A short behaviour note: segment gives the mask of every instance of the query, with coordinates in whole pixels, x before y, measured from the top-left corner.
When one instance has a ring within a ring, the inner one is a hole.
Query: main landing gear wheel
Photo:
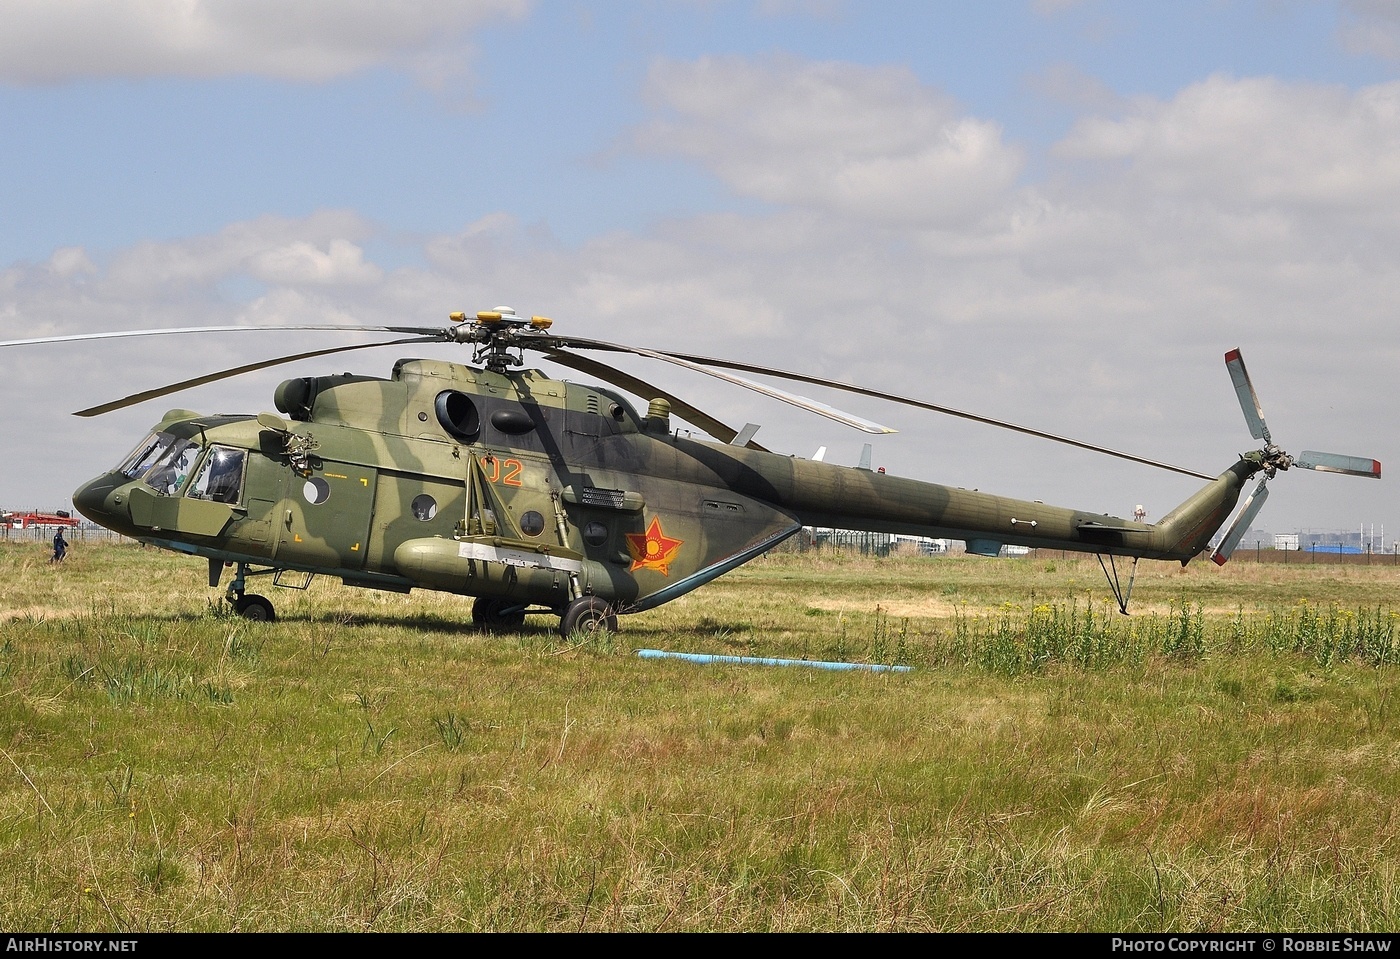
[[[485,596],[477,598],[473,605],[472,614],[473,623],[479,627],[489,630],[516,630],[524,624],[526,604],[519,601],[496,597]]]
[[[566,639],[576,632],[589,636],[599,631],[617,632],[617,619],[610,605],[603,599],[592,595],[581,597],[569,603],[562,615],[559,630],[561,635]]]
[[[237,598],[234,603],[234,611],[242,617],[251,621],[262,622],[273,622],[277,617],[272,603],[264,597],[256,594],[246,594]]]

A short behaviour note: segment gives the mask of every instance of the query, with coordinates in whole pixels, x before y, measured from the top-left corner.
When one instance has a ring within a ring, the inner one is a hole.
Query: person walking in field
[[[62,527],[55,532],[53,539],[53,555],[50,561],[52,563],[60,563],[65,559],[67,548],[67,543],[64,537]]]

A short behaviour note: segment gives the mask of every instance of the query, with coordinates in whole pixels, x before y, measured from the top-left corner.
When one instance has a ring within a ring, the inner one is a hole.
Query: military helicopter
[[[561,635],[617,628],[617,616],[651,610],[733,570],[809,526],[964,540],[969,553],[993,556],[1009,545],[1095,553],[1122,612],[1127,612],[1138,559],[1189,562],[1206,550],[1252,477],[1263,474],[1211,558],[1223,565],[1266,499],[1268,481],[1291,467],[1378,478],[1381,464],[1372,459],[1311,451],[1293,457],[1274,444],[1238,349],[1224,357],[1248,426],[1262,445],[1214,476],[912,398],[749,363],[556,335],[549,319],[501,308],[451,316],[449,326],[258,326],[117,331],[0,342],[0,347],[115,337],[253,330],[310,330],[401,334],[403,338],[297,353],[200,376],[76,412],[92,417],[231,376],[311,357],[397,344],[454,343],[471,348],[470,362],[399,359],[388,378],[346,373],[284,380],[273,393],[275,413],[206,415],[171,408],[121,463],[77,489],[72,503],[87,519],[140,542],[207,559],[211,589],[232,569],[225,597],[242,617],[270,622],[276,616],[272,601],[247,589],[254,577],[271,576],[274,585],[305,589],[316,575],[337,577],[347,585],[406,593],[422,588],[473,597],[472,620],[487,629],[516,629],[533,613],[555,615]],[[1206,484],[1154,524],[922,481],[777,453],[756,444],[752,423],[738,431],[665,390],[585,354],[631,354],[698,371],[875,434],[892,429],[739,375],[749,373],[824,386],[968,419],[1198,477]],[[552,378],[526,364],[527,351],[609,385],[593,386]],[[672,418],[684,420],[713,439],[673,427]],[[650,398],[643,413],[622,394]],[[1132,563],[1124,583],[1117,561]]]

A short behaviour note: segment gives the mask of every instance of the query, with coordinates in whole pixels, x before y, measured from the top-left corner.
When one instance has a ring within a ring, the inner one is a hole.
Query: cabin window
[[[522,532],[529,536],[538,536],[543,530],[545,525],[544,516],[539,512],[532,509],[522,514],[520,518],[520,527]]]
[[[439,424],[452,436],[464,442],[472,442],[480,432],[480,415],[475,404],[469,396],[458,391],[449,390],[438,394],[435,401],[435,411]]]
[[[593,521],[585,525],[583,531],[583,537],[586,543],[591,546],[596,547],[603,545],[608,539],[608,528],[604,523]]]
[[[434,518],[438,509],[438,505],[433,497],[427,494],[420,494],[411,501],[411,510],[413,515],[417,520],[425,522]]]
[[[210,450],[189,488],[186,496],[228,504],[235,504],[240,500],[246,454],[245,450],[227,447],[213,446]]]

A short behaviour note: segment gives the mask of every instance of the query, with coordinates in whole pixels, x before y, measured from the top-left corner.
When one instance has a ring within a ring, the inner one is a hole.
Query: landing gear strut
[[[245,593],[246,578],[249,574],[247,565],[241,563],[236,566],[236,573],[228,588],[225,597],[238,615],[248,620],[258,622],[273,622],[276,618],[274,606],[268,599],[260,595]],[[210,585],[217,585],[217,575],[216,560],[210,560]]]

